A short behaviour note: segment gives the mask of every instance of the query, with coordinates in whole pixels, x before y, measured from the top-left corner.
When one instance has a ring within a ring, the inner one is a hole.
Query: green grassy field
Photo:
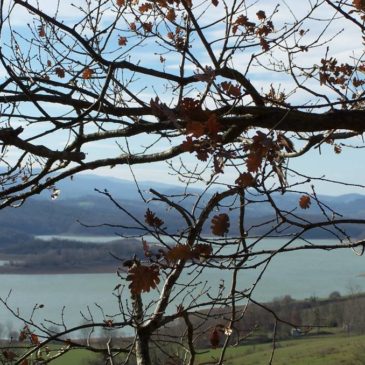
[[[272,364],[279,365],[321,365],[325,364],[336,365],[360,365],[365,364],[365,336],[332,335],[331,336],[304,338],[276,342],[277,347],[274,356]],[[272,348],[272,344],[253,345],[243,346],[227,349],[225,365],[259,365],[268,364],[271,356]],[[214,363],[214,359],[218,358],[220,351],[217,349],[205,354],[199,355],[197,364],[201,364]]]
[[[336,365],[365,365],[365,335],[357,336],[351,336],[343,335],[314,336],[309,338],[301,338],[277,342],[272,365],[321,365],[325,364]],[[262,365],[269,364],[272,350],[272,343],[265,344],[247,345],[228,348],[225,357],[224,365]],[[98,354],[93,353],[86,350],[74,349],[51,362],[52,365],[67,365],[71,364],[80,365],[86,365],[90,360],[94,360],[98,357],[101,359],[100,364],[104,363]],[[196,365],[206,365],[215,363],[220,355],[220,349],[214,350],[207,350],[197,356]]]

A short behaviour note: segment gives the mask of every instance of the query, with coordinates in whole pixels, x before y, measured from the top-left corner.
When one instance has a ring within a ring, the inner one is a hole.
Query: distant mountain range
[[[104,196],[94,191],[96,189],[109,191],[116,200],[137,219],[143,222],[147,206],[142,200],[134,183],[130,181],[109,177],[82,174],[77,176],[72,180],[65,180],[56,185],[60,192],[59,199],[51,200],[51,192],[47,191],[27,201],[19,208],[7,208],[0,211],[0,236],[2,240],[6,231],[9,237],[19,234],[41,235],[46,234],[94,235],[110,235],[116,232],[127,234],[140,233],[138,224],[130,217],[117,208]],[[334,211],[342,214],[347,218],[365,218],[365,196],[357,194],[350,194],[339,196],[319,196],[322,202],[329,205]],[[247,207],[247,229],[252,225],[258,226],[249,233],[260,234],[263,230],[259,223],[275,218],[271,206],[266,202],[258,203],[259,197],[248,194],[248,198],[253,201]],[[295,209],[297,214],[305,217],[310,220],[322,220],[320,209],[313,202],[310,209],[303,211],[298,206],[299,195],[289,193],[284,195],[276,194],[275,199],[281,208],[288,211]],[[148,206],[164,221],[166,227],[183,228],[183,222],[180,216],[173,210],[160,203],[153,202]],[[181,187],[162,183],[145,181],[139,184],[139,189],[149,198],[153,197],[148,192],[148,188],[153,188],[164,194],[175,195],[185,193]],[[365,226],[352,226],[347,228],[349,233],[354,236],[362,236],[365,232]],[[182,203],[185,207],[191,207],[194,197],[186,197]],[[327,237],[328,233],[318,230],[312,233],[317,237]],[[234,209],[229,212],[232,222],[237,218],[238,211]],[[104,223],[122,226],[119,228],[99,226]],[[188,193],[197,194],[203,190],[191,189]],[[97,225],[100,227],[88,228],[78,222],[88,225]],[[231,234],[236,234],[233,222]],[[223,206],[222,211],[228,211]],[[210,232],[208,226],[205,231]]]

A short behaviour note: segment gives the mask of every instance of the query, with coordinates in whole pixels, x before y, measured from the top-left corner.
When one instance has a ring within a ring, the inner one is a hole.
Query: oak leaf
[[[152,5],[149,3],[145,3],[143,4],[139,7],[139,11],[142,13],[144,13],[152,9]]]
[[[160,121],[164,121],[168,120],[172,121],[176,121],[176,117],[174,113],[165,103],[161,103],[158,97],[154,99],[151,98],[150,103],[150,107],[153,113],[159,120]]]
[[[214,349],[218,347],[220,342],[220,336],[219,332],[216,328],[211,332],[210,336],[209,340],[210,340],[211,347]]]
[[[93,70],[88,67],[86,68],[85,68],[82,74],[82,78],[86,80],[91,78],[94,72]]]
[[[27,337],[27,332],[24,330],[22,330],[19,334],[18,340],[19,342],[23,342]]]
[[[110,320],[104,320],[104,324],[108,327],[113,327],[113,320],[109,319]]]
[[[116,0],[117,7],[118,5],[120,7],[125,5],[125,0]]]
[[[165,258],[170,262],[176,262],[180,260],[187,260],[192,259],[194,255],[192,251],[191,247],[185,244],[177,244],[168,250],[165,254]]]
[[[41,26],[38,26],[38,33],[39,37],[44,37],[46,36],[45,27],[43,25],[39,25]]]
[[[209,118],[210,114],[207,110],[203,110],[200,103],[201,103],[200,100],[196,100],[191,98],[183,98],[178,107],[178,109],[181,115],[184,119],[190,119],[190,121],[198,121],[203,123],[204,122]]]
[[[266,15],[264,11],[261,10],[256,13],[256,14],[259,20],[264,20],[266,19]]]
[[[172,22],[174,22],[176,20],[176,16],[175,11],[173,8],[170,8],[167,13],[166,15],[166,19]]]
[[[242,95],[240,87],[238,84],[234,85],[230,82],[225,81],[220,84],[223,90],[229,95],[234,97],[238,97]]]
[[[299,200],[299,206],[303,209],[309,209],[311,204],[311,200],[309,196],[307,195],[302,195]]]
[[[188,112],[196,109],[199,108],[200,103],[199,100],[196,100],[192,98],[186,97],[182,99],[180,105],[180,109],[185,112]]]
[[[261,166],[262,162],[262,158],[260,155],[256,154],[251,154],[246,158],[246,162],[247,170],[250,172],[257,172]]]
[[[216,137],[217,135],[220,131],[222,127],[220,123],[219,123],[215,114],[212,114],[208,119],[205,126],[207,131],[207,134],[212,137]]]
[[[189,8],[193,7],[192,6],[192,0],[185,0],[185,5]],[[178,0],[174,0],[178,3],[181,1]],[[171,3],[172,0],[168,1]]]
[[[196,157],[201,161],[207,161],[209,156],[209,154],[207,150],[208,149],[200,148],[196,150]]]
[[[156,228],[160,228],[164,223],[164,221],[157,217],[154,212],[153,212],[149,209],[148,208],[145,214],[145,221],[148,225]]]
[[[260,39],[260,44],[263,50],[266,52],[270,49],[269,43],[262,37]]]
[[[65,73],[64,69],[60,67],[56,67],[55,70],[56,75],[60,78],[64,78],[65,77]]]
[[[39,345],[40,343],[38,336],[36,334],[32,333],[30,336],[31,343],[34,345]]]
[[[193,121],[192,122],[188,122],[186,126],[186,133],[187,135],[191,135],[197,138],[198,138],[204,135],[205,133],[205,129],[203,124],[199,122]]]
[[[236,34],[237,31],[239,26],[243,26],[245,27],[247,32],[251,33],[254,32],[254,31],[256,24],[252,22],[249,21],[248,17],[244,15],[239,15],[235,21],[234,21],[232,29],[233,34]]]
[[[196,244],[193,250],[194,258],[201,260],[199,261],[203,261],[205,260],[211,255],[213,251],[211,245],[207,244]]]
[[[229,217],[227,214],[223,213],[222,214],[216,215],[213,217],[211,223],[212,223],[211,227],[212,231],[213,234],[219,236],[224,236],[224,234],[228,233],[230,225]]]
[[[235,181],[236,184],[241,187],[244,188],[255,185],[255,180],[251,173],[247,172],[240,174],[238,178]]]
[[[120,36],[118,39],[118,45],[120,46],[124,46],[126,45],[128,41],[126,37]]]
[[[147,32],[151,32],[152,30],[152,24],[151,22],[145,23],[147,22],[143,23],[142,22],[142,26],[146,33]]]
[[[353,0],[353,5],[356,9],[361,11],[365,11],[365,1],[363,0]]]
[[[159,276],[159,269],[157,265],[146,266],[138,264],[134,264],[128,271],[127,280],[130,281],[129,288],[132,294],[140,294],[143,292],[148,292],[152,289],[156,288],[160,281]]]
[[[279,146],[279,147],[284,148],[286,152],[291,153],[291,152],[295,152],[294,144],[293,143],[290,139],[283,134],[281,133],[279,133],[277,137],[277,142]]]
[[[334,146],[334,151],[336,154],[340,154],[342,151],[342,147],[340,145],[336,144]]]
[[[191,136],[187,136],[185,141],[183,141],[181,145],[181,149],[186,152],[191,152],[195,151],[195,147],[194,142]]]
[[[218,6],[219,2],[218,0],[212,0],[212,4],[216,7]]]

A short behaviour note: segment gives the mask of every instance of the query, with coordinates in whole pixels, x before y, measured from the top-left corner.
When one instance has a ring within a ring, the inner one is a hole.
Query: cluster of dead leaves
[[[271,20],[267,20],[266,14],[263,10],[259,10],[256,14],[259,21],[259,25],[249,20],[249,18],[245,15],[239,15],[235,20],[232,25],[232,33],[236,34],[238,30],[243,28],[243,32],[247,33],[249,35],[256,35],[259,39],[260,44],[262,48],[266,53],[270,48],[269,44],[265,37],[274,32],[274,26]]]
[[[180,118],[186,121],[185,133],[187,137],[182,144],[182,149],[187,152],[191,153],[195,152],[198,159],[205,162],[211,154],[212,155],[217,152],[217,148],[221,140],[221,136],[220,134],[222,127],[216,115],[207,110],[204,110],[201,106],[200,101],[190,98],[183,98],[178,108],[178,113]]]
[[[253,173],[258,172],[261,167],[263,162],[265,159],[269,162],[276,167],[276,161],[278,157],[281,150],[285,150],[287,152],[294,152],[295,150],[294,146],[291,140],[281,133],[278,133],[276,140],[272,137],[260,131],[257,131],[255,136],[252,138],[252,142],[244,146],[244,148],[248,155],[246,159],[246,163],[247,171]]]
[[[145,256],[148,260],[145,264],[136,259],[126,261],[124,264],[128,269],[126,280],[130,282],[128,287],[133,295],[138,295],[149,291],[156,288],[160,282],[160,272],[161,268],[169,268],[173,266],[178,262],[182,260],[186,261],[191,260],[198,260],[202,262],[208,259],[212,254],[212,248],[210,244],[198,243],[193,246],[189,246],[188,244],[177,244],[166,249],[159,249],[158,252],[153,253],[150,248],[149,244],[143,239],[143,248]],[[118,289],[121,285],[119,284],[114,290]]]
[[[177,25],[174,32],[171,31],[167,33],[168,40],[169,39],[170,39],[174,45],[176,49],[181,51],[185,48],[186,34],[184,30],[178,26]]]
[[[33,345],[38,346],[40,343],[40,341],[37,335],[31,332],[28,326],[26,324],[20,332],[18,338],[19,342],[23,342],[28,339]]]
[[[142,293],[148,292],[152,289],[155,289],[160,282],[160,267],[166,267],[166,265],[161,262],[154,262],[147,264],[143,264],[135,259],[129,266],[126,280],[130,282],[129,289],[133,295],[138,295]],[[166,261],[168,266],[176,264],[179,260],[198,260],[203,261],[209,258],[212,253],[212,249],[210,245],[206,244],[196,244],[195,246],[191,247],[185,244],[178,244],[165,251],[159,257],[165,259],[162,261]],[[151,257],[151,253],[149,249],[148,244],[144,241],[144,248],[146,257]]]
[[[177,109],[180,116],[185,119],[189,120],[202,121],[206,120],[210,113],[202,108],[200,99],[195,99],[188,97],[184,97],[181,101]]]
[[[244,15],[239,15],[233,23],[232,31],[235,35],[240,27],[244,27],[247,33],[254,33],[255,28],[256,24],[253,22],[249,21],[248,17]]]
[[[217,118],[215,114],[210,114],[207,120],[203,121],[188,121],[186,125],[186,132],[184,132],[188,135],[191,135],[196,138],[202,137],[202,136],[206,135],[212,138],[217,138],[218,134],[221,130],[222,127]]]
[[[239,84],[233,85],[232,82],[229,82],[225,81],[220,84],[221,89],[228,95],[235,98],[240,97],[242,94],[241,87]]]
[[[277,91],[271,83],[269,92],[265,94],[265,99],[267,99],[273,104],[281,104],[285,103],[287,96],[283,91],[278,90]]]
[[[175,263],[181,260],[190,260],[197,259],[203,261],[207,259],[212,253],[212,247],[208,244],[197,244],[192,247],[186,244],[177,244],[169,249],[163,254],[168,263]]]
[[[295,147],[291,140],[282,133],[277,133],[275,138],[274,134],[266,134],[260,131],[257,131],[255,136],[253,136],[251,143],[244,145],[243,149],[247,155],[245,162],[247,170],[247,173],[242,174],[236,179],[236,184],[244,188],[247,187],[256,185],[256,180],[251,173],[257,173],[261,170],[264,163],[269,163],[271,166],[273,171],[277,176],[283,192],[287,186],[286,175],[282,168],[282,164],[285,154],[283,154],[283,150],[287,153],[295,152]]]
[[[337,58],[332,57],[328,59],[321,59],[321,65],[319,69],[319,77],[321,85],[325,84],[330,85],[338,85],[344,89],[353,75],[355,67],[345,63],[338,64]]]
[[[260,131],[257,131],[255,136],[252,139],[252,143],[246,145],[244,148],[248,155],[245,162],[246,163],[247,171],[251,173],[256,173],[260,169],[264,159],[272,160],[276,154],[278,148],[271,137]]]

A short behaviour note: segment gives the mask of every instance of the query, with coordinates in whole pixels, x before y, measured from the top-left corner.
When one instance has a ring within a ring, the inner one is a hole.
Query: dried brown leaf
[[[60,67],[56,67],[55,70],[56,75],[60,78],[64,78],[65,76],[65,71],[64,69]]]
[[[311,200],[309,196],[307,195],[302,195],[299,200],[299,206],[303,209],[309,209],[311,204]]]
[[[128,271],[127,280],[130,281],[129,288],[132,294],[140,294],[144,292],[148,292],[152,289],[155,289],[160,281],[159,276],[159,269],[157,265],[146,266],[138,264],[134,264]]]
[[[172,8],[171,8],[167,11],[166,15],[166,19],[172,22],[174,22],[176,19],[176,14],[174,9]]]
[[[227,233],[228,233],[230,225],[229,217],[227,214],[223,213],[222,214],[216,215],[213,218],[211,222],[212,223],[211,227],[212,231],[213,234],[219,236],[223,236]]]
[[[193,252],[190,246],[189,246],[185,244],[177,244],[168,250],[165,254],[165,258],[170,262],[176,262],[180,260],[188,260],[193,258],[194,256]]]
[[[259,20],[264,20],[266,19],[266,15],[264,11],[261,10],[256,13],[256,14]]]
[[[118,39],[118,45],[120,46],[124,46],[126,45],[128,41],[126,37],[120,36]]]
[[[87,67],[88,68],[85,68],[82,74],[82,78],[86,80],[91,78],[94,72],[91,68]]]
[[[164,221],[157,217],[154,212],[153,212],[149,209],[148,208],[145,214],[145,221],[148,225],[156,228],[160,228],[164,223]]]
[[[236,184],[241,187],[244,188],[255,185],[255,180],[251,173],[247,172],[241,174],[240,175],[235,181]]]

